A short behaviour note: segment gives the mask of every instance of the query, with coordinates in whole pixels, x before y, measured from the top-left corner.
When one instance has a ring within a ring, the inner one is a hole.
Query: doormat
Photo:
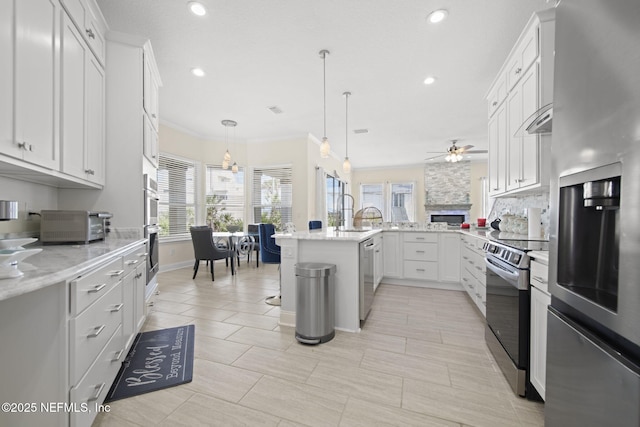
[[[104,402],[106,403],[178,385],[192,381],[193,369],[195,328],[194,324],[178,327],[140,333],[139,332]]]

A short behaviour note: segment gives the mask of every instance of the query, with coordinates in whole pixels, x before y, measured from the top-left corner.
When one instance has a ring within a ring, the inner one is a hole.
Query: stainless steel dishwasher
[[[359,298],[360,318],[361,322],[365,320],[370,311],[374,296],[374,244],[373,239],[367,239],[359,244]]]

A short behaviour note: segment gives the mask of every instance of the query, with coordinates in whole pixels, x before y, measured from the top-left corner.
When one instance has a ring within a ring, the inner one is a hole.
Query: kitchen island
[[[359,302],[359,243],[376,236],[380,236],[381,230],[355,231],[337,231],[323,230],[274,235],[276,242],[281,248],[281,304],[280,325],[295,326],[296,304],[296,287],[295,264],[303,262],[310,262],[327,263],[336,265],[335,282],[335,329],[357,333],[360,329]]]

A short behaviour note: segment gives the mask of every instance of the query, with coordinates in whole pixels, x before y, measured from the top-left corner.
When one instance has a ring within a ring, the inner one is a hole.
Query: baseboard
[[[418,280],[404,279],[384,278],[381,283],[381,284],[395,285],[417,287],[447,290],[463,291],[465,290],[460,283],[454,283],[431,281],[422,281]]]
[[[159,272],[166,272],[175,270],[187,267],[193,267],[194,262],[195,261],[191,260],[189,261],[185,261],[177,263],[165,265],[160,264]]]
[[[295,320],[296,313],[294,312],[281,310],[280,313],[279,325],[284,326],[291,327],[295,328],[296,324],[296,318]]]

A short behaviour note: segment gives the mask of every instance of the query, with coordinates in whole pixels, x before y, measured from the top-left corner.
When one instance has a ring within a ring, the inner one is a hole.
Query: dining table
[[[212,235],[216,243],[220,242],[224,242],[229,249],[235,253],[235,257],[237,258],[238,266],[240,265],[240,256],[242,256],[253,250],[256,242],[257,233],[252,233],[240,231],[235,232],[221,231],[213,231]]]

